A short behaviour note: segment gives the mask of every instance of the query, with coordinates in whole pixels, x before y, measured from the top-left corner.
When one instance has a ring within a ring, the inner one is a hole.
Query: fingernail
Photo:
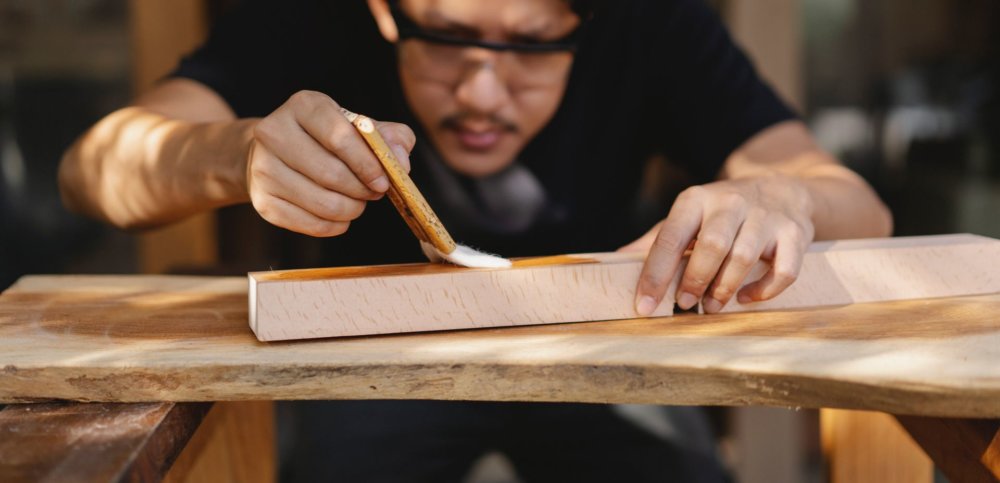
[[[739,303],[744,304],[751,303],[752,301],[751,297],[749,295],[742,293],[737,294],[737,299]]]
[[[692,294],[686,292],[682,292],[678,298],[677,303],[679,307],[683,310],[687,310],[691,308],[696,305],[698,298]]]
[[[373,190],[379,192],[384,192],[388,190],[389,186],[389,182],[386,176],[383,175],[371,182],[370,181],[369,187]]]
[[[706,313],[716,313],[720,311],[722,307],[722,303],[715,299],[710,297],[705,297],[702,301],[703,306]]]
[[[652,297],[648,296],[642,296],[639,300],[636,306],[636,311],[639,315],[644,317],[648,316],[654,312],[657,306],[656,302]]]

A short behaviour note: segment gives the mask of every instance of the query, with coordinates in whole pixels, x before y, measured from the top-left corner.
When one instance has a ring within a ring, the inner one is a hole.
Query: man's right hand
[[[264,219],[277,226],[316,237],[326,237],[344,234],[351,222],[362,214],[367,201],[380,199],[390,185],[379,162],[365,141],[339,110],[339,105],[325,94],[311,91],[300,91],[255,126],[247,161],[247,189],[253,206]],[[377,122],[377,127],[404,168],[409,171],[409,154],[415,143],[415,134],[405,124]]]

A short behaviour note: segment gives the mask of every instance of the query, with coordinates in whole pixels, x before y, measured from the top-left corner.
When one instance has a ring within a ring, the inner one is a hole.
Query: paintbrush
[[[341,112],[356,128],[376,156],[385,171],[390,184],[387,195],[410,229],[419,240],[424,253],[433,262],[446,261],[457,265],[474,268],[503,268],[511,266],[511,262],[505,258],[480,252],[474,249],[455,242],[406,172],[401,166],[388,145],[375,127],[374,121],[367,117],[342,108]]]

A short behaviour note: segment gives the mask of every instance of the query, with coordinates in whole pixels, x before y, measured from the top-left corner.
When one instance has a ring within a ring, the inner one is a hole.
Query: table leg
[[[274,409],[272,401],[242,401],[238,402],[219,402],[215,404],[163,480],[170,483],[196,483],[200,482],[223,483],[229,482],[266,483],[274,482],[277,476],[275,442]]]
[[[85,481],[104,482],[159,481],[188,443],[211,407],[211,403],[88,403],[56,402],[32,404],[12,404],[0,410],[0,481],[7,483],[45,481]]]
[[[901,483],[920,482],[929,483],[933,481],[933,465],[930,459],[890,415],[875,412],[822,409],[820,417],[823,447],[829,466],[829,483]]]
[[[1000,481],[1000,419],[959,419],[909,416],[896,416],[897,420],[932,459],[938,467],[952,482],[993,482]]]

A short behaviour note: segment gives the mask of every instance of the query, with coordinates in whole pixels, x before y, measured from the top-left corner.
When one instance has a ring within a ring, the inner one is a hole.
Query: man
[[[367,13],[358,1],[306,0],[293,4],[246,0],[175,73],[134,104],[103,119],[67,152],[60,170],[61,189],[68,206],[124,228],[160,226],[200,211],[247,201],[273,225],[315,237],[328,237],[326,264],[359,264],[419,259],[417,245],[382,197],[389,184],[370,150],[338,110],[339,106],[386,121],[378,126],[450,230],[461,242],[506,256],[615,250],[649,250],[634,299],[637,315],[649,314],[659,304],[686,248],[693,250],[676,297],[684,310],[702,301],[707,312],[716,312],[735,296],[745,301],[772,298],[796,279],[807,244],[814,239],[888,235],[892,225],[889,213],[865,181],[818,149],[803,124],[763,85],[713,13],[698,0],[633,0],[597,3],[569,0],[464,1],[460,0],[369,0]],[[491,447],[511,454],[521,474],[542,479],[654,481],[666,474],[696,475],[684,450],[667,448],[599,406],[345,403],[332,406],[337,428],[330,429],[357,439],[335,441],[323,464],[348,480],[396,475],[405,467],[414,480],[456,480],[474,457]],[[633,213],[645,161],[658,154],[685,168],[698,183],[680,194],[664,219],[642,236]],[[773,265],[762,279],[737,292],[752,265],[761,258]],[[545,473],[544,462],[564,463],[553,473]]]

